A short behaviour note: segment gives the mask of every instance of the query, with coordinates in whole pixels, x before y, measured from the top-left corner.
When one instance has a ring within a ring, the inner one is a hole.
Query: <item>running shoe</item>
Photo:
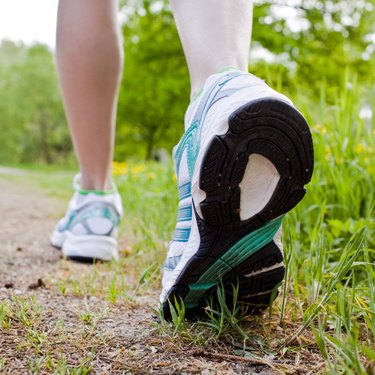
[[[107,192],[89,191],[80,190],[79,181],[79,174],[74,179],[73,185],[75,192],[69,203],[67,211],[64,217],[58,223],[51,237],[51,244],[55,247],[62,250],[63,255],[71,259],[90,262],[97,260],[109,261],[113,259],[118,259],[118,246],[117,239],[119,222],[123,212],[121,198],[116,189]]]
[[[185,118],[185,133],[173,152],[178,184],[179,198],[177,224],[163,269],[163,289],[159,299],[165,315],[169,315],[169,304],[183,301],[186,311],[199,309],[205,306],[205,300],[221,285],[234,285],[239,287],[239,301],[256,306],[266,306],[271,303],[284,276],[284,270],[281,240],[281,226],[284,215],[295,206],[305,195],[305,186],[311,179],[313,168],[313,143],[307,122],[287,97],[273,90],[262,80],[248,73],[234,70],[209,77],[199,97],[189,106]]]

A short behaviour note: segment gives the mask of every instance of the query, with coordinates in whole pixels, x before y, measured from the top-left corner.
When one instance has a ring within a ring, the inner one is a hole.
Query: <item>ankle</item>
[[[191,77],[191,102],[195,101],[199,97],[203,90],[203,88],[206,82],[212,75],[226,73],[226,72],[235,71],[248,72],[248,68],[243,68],[247,65],[241,64],[224,65],[220,64],[207,71],[205,75],[201,75],[200,79]]]
[[[111,176],[109,175],[91,175],[87,173],[83,172],[81,172],[79,186],[81,191],[93,191],[104,192],[113,190],[113,181]]]

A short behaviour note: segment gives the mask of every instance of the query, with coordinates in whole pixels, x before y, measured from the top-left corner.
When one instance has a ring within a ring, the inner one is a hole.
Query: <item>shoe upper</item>
[[[92,193],[85,195],[76,192],[71,200],[65,217],[60,220],[57,226],[56,230],[60,232],[68,231],[75,235],[113,235],[119,223],[121,215],[119,211],[119,205],[115,203],[119,200],[117,196],[102,196]]]
[[[213,100],[218,99],[217,96],[223,86],[219,85],[220,75],[216,75],[209,80],[206,84],[200,98],[194,101],[189,107],[185,116],[185,132],[178,145],[174,148],[173,155],[178,185],[178,195],[179,199],[177,221],[176,226],[164,266],[164,274],[167,274],[175,269],[184,251],[189,240],[192,226],[193,213],[192,188],[192,178],[196,161],[199,151],[201,126]],[[236,72],[233,77],[240,73]]]
[[[88,235],[117,237],[117,230],[120,219],[123,213],[121,198],[117,190],[108,193],[86,192],[80,191],[76,176],[74,183],[75,192],[69,203],[65,216],[59,221],[52,236],[52,244],[61,248],[64,239],[63,235],[68,232],[76,236],[88,236]]]

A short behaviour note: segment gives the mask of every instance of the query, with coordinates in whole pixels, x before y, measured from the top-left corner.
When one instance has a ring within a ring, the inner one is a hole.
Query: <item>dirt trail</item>
[[[0,264],[0,274],[1,280],[9,284],[13,283],[16,289],[23,290],[39,278],[43,279],[52,274],[56,271],[56,266],[60,259],[59,251],[52,251],[48,243],[48,239],[55,220],[54,211],[58,207],[58,213],[63,208],[58,206],[60,202],[49,199],[40,191],[34,188],[17,186],[13,183],[0,179],[0,189],[1,193],[0,206],[0,237],[1,241]]]
[[[74,368],[91,369],[88,373],[113,374],[148,374],[211,374],[215,373],[230,374],[254,373],[271,374],[266,366],[253,366],[250,361],[239,361],[229,355],[233,354],[225,348],[220,352],[229,354],[221,358],[217,353],[213,356],[189,343],[182,344],[179,340],[170,338],[167,331],[162,329],[151,306],[156,306],[157,291],[130,302],[112,304],[105,298],[66,292],[64,284],[70,275],[74,275],[76,284],[93,274],[93,266],[75,263],[62,259],[60,253],[49,245],[49,235],[59,217],[64,211],[66,203],[50,197],[41,189],[20,185],[0,174],[0,303],[7,304],[9,311],[4,314],[9,318],[4,320],[2,329],[0,320],[0,374],[55,373],[59,368],[63,374]],[[108,271],[108,267],[98,265],[95,270],[101,278]]]

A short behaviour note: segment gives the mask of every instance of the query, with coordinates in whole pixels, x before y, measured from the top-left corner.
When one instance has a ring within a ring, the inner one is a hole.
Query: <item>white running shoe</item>
[[[65,217],[60,220],[55,229],[51,237],[51,244],[55,247],[61,249],[64,256],[76,260],[87,261],[102,260],[109,261],[113,259],[118,259],[118,248],[117,239],[119,222],[123,212],[121,197],[116,189],[110,192],[81,191],[79,184],[79,175],[77,175],[74,180],[73,184],[75,192],[69,203]]]
[[[311,135],[306,121],[287,97],[273,90],[258,78],[248,73],[233,70],[228,72],[211,76],[206,82],[200,97],[189,106],[185,118],[185,133],[173,153],[178,180],[179,198],[177,224],[164,267],[163,288],[160,299],[164,314],[169,315],[169,302],[182,299],[188,312],[203,307],[205,299],[222,283],[239,285],[239,300],[254,305],[269,305],[284,277],[284,270],[280,236],[280,230],[283,216],[301,200],[305,193],[304,185],[310,181],[313,169],[313,147]]]

